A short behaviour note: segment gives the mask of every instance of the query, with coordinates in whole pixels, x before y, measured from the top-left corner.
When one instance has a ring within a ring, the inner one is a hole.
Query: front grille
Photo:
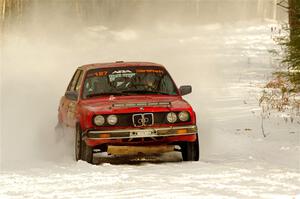
[[[145,123],[146,125],[144,126],[149,126],[159,124],[169,124],[167,120],[166,119],[166,114],[167,116],[168,112],[156,112],[154,113],[139,113],[121,114],[117,114],[118,120],[117,124],[115,126],[137,127],[141,126],[138,121],[142,116],[140,115],[144,115],[144,118],[148,118],[146,122]],[[106,121],[105,124],[102,126],[111,126]],[[108,115],[103,115],[105,117],[105,121]]]
[[[138,114],[133,114],[132,119],[133,124],[135,127],[152,126],[154,123],[154,117],[153,113],[140,113]]]

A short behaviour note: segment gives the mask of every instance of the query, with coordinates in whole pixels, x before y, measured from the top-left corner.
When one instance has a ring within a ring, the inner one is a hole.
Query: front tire
[[[93,162],[93,148],[87,145],[86,144],[83,140],[84,150],[82,156],[82,160],[83,160],[87,162],[92,164]]]
[[[79,124],[76,128],[75,145],[75,159],[76,161],[81,160],[85,161],[89,163],[92,163],[93,159],[93,148],[87,145],[83,139],[82,141],[82,132],[80,127]]]
[[[183,161],[199,161],[199,149],[198,134],[197,137],[196,141],[192,142],[187,142],[183,143],[180,145],[181,149],[182,157]]]

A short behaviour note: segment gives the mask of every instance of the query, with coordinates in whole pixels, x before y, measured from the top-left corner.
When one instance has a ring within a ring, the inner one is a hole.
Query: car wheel
[[[87,162],[92,164],[93,162],[93,148],[85,144],[87,143],[83,142],[83,146],[84,150],[83,149],[82,159]]]
[[[81,160],[82,160],[82,151],[83,153],[82,147],[83,149],[82,144],[82,135],[81,130],[79,126],[76,127],[75,143],[75,159],[76,161]]]
[[[75,148],[75,157],[76,161],[81,160],[83,160],[89,163],[92,163],[93,159],[93,148],[87,145],[82,139],[82,133],[81,129],[78,124],[76,131]]]
[[[182,157],[183,161],[198,161],[199,159],[199,149],[198,134],[197,137],[196,141],[192,142],[187,142],[183,143],[180,145],[181,149]]]

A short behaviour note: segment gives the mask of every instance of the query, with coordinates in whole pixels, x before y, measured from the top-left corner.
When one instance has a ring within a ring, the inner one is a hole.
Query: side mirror
[[[78,95],[77,92],[73,91],[66,91],[65,95],[68,99],[73,100],[77,100],[78,99]]]
[[[183,85],[185,86],[180,86],[179,91],[181,96],[186,95],[192,92],[192,86],[188,85]]]

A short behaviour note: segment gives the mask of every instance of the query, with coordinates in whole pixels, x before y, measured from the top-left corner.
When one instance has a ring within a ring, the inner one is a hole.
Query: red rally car
[[[143,153],[148,154],[157,154],[170,151],[181,151],[183,161],[199,161],[199,148],[198,135],[196,123],[196,115],[189,103],[181,97],[192,92],[191,86],[182,86],[178,89],[164,66],[155,63],[147,62],[127,62],[119,61],[111,63],[101,63],[84,65],[78,68],[73,76],[71,81],[68,86],[64,96],[60,99],[58,118],[60,124],[74,129],[75,137],[75,156],[76,160],[82,160],[92,163],[94,150],[115,155]]]

